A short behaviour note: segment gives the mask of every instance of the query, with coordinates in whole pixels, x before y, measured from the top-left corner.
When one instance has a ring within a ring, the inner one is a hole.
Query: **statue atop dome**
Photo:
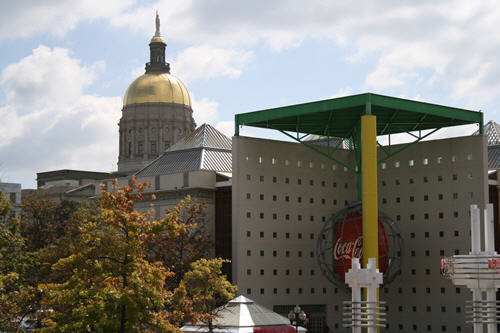
[[[159,37],[161,36],[160,31],[160,20],[158,12],[158,9],[156,12],[156,17],[155,22],[156,28],[155,35],[153,36]]]

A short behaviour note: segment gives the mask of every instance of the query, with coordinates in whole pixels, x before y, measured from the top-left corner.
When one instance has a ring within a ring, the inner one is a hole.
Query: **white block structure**
[[[351,327],[353,333],[361,333],[362,328],[366,327],[368,333],[376,333],[378,327],[385,327],[385,317],[383,302],[377,302],[377,288],[383,283],[383,274],[376,267],[376,258],[368,258],[368,264],[366,269],[362,269],[358,258],[352,258],[352,268],[345,274],[345,280],[352,291],[352,301],[344,301],[344,327]],[[362,288],[366,289],[367,300],[362,302]]]
[[[484,211],[483,229],[484,233],[484,250],[481,250],[482,241],[481,238],[481,212],[477,205],[471,205],[470,211],[471,221],[471,252],[467,255],[456,255],[442,259],[441,268],[443,276],[450,278],[454,285],[465,286],[471,290],[474,299],[468,305],[467,317],[467,322],[472,324],[475,333],[482,333],[485,325],[488,333],[493,333],[497,332],[497,324],[500,323],[500,312],[499,308],[500,304],[496,299],[496,292],[500,285],[500,256],[494,251],[494,232],[493,205],[490,203]]]

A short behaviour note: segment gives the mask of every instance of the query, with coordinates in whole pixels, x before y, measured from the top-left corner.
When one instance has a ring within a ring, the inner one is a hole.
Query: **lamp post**
[[[306,313],[301,309],[299,305],[296,305],[292,311],[291,309],[288,314],[288,318],[290,321],[291,325],[294,325],[296,329],[296,333],[298,333],[298,326],[301,325],[307,325],[308,321],[308,319]]]

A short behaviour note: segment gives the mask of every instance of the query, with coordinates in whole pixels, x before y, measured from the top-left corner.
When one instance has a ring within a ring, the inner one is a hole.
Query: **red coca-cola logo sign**
[[[345,283],[345,274],[351,267],[351,262],[353,258],[359,258],[362,263],[363,257],[363,246],[362,223],[362,217],[359,211],[349,214],[341,221],[336,226],[333,250],[333,258],[335,269],[341,280]],[[379,269],[383,274],[387,269],[389,263],[388,256],[388,241],[384,226],[379,219],[378,224],[379,248]]]

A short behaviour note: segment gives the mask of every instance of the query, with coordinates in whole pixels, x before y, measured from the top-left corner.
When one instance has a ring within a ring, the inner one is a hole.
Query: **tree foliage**
[[[148,248],[148,258],[152,261],[161,261],[165,267],[170,268],[175,274],[173,278],[168,281],[170,287],[174,287],[178,286],[184,275],[190,268],[191,263],[199,259],[209,257],[213,248],[213,243],[206,227],[206,222],[205,211],[206,207],[205,203],[195,201],[188,195],[184,200],[180,200],[178,204],[171,209],[167,209],[164,218],[154,222],[154,232],[149,235],[146,240]]]
[[[20,233],[18,219],[10,216],[9,215],[11,207],[10,202],[2,195],[0,195],[0,221],[4,222],[0,227],[0,331],[16,331],[21,329],[21,324],[24,319],[33,309],[31,305],[36,294],[33,289],[29,284],[27,272],[35,265],[34,257],[24,251],[24,240]]]
[[[144,240],[151,232],[150,213],[134,211],[134,202],[142,198],[143,184],[134,184],[134,187],[125,187],[113,192],[103,192],[99,205],[100,209],[99,214],[85,216],[80,225],[80,235],[76,241],[71,255],[58,261],[53,268],[58,271],[72,272],[72,276],[65,282],[58,284],[48,284],[43,286],[46,296],[45,300],[47,307],[53,309],[54,314],[46,320],[47,327],[42,331],[113,331],[117,332],[154,331],[174,331],[169,315],[165,310],[165,303],[170,302],[172,292],[165,288],[165,280],[173,274],[160,263],[149,262],[146,258],[146,246]]]
[[[237,288],[230,283],[222,273],[222,264],[229,261],[220,258],[212,259],[207,259],[203,258],[191,263],[191,270],[185,273],[183,278],[180,283],[178,291],[182,292],[182,297],[186,298],[189,302],[195,318],[207,324],[211,332],[213,327],[212,321],[219,308],[229,300],[233,298]]]
[[[10,209],[8,201],[0,197],[0,216],[6,220],[5,228],[0,228],[0,331],[20,331],[25,324],[44,332],[171,332],[187,321],[210,321],[215,307],[232,297],[235,289],[221,273],[222,259],[207,259],[212,253],[211,237],[205,229],[204,205],[188,197],[167,212],[164,219],[153,220],[150,212],[139,212],[134,209],[135,202],[142,199],[146,184],[137,184],[133,178],[131,186],[113,188],[112,192],[103,191],[99,200],[77,204],[64,202],[59,204],[30,197],[23,201],[23,212],[21,223],[16,219],[5,219]]]

